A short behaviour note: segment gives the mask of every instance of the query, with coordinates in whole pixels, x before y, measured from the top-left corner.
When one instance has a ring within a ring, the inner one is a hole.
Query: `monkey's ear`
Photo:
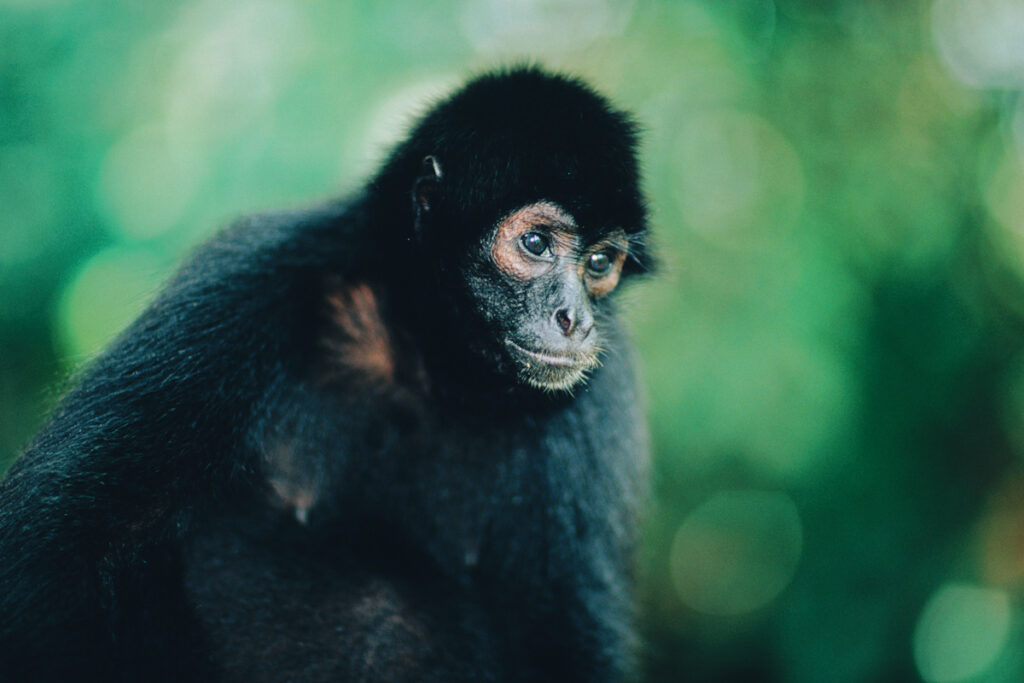
[[[420,172],[414,186],[414,194],[415,206],[418,218],[429,212],[435,207],[443,174],[439,161],[433,156],[428,156],[423,159]]]

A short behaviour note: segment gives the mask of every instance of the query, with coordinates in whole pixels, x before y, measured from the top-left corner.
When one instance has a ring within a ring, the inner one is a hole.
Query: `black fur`
[[[576,216],[585,240],[622,228],[633,241],[626,275],[647,268],[644,206],[637,179],[634,126],[580,82],[530,68],[481,76],[430,111],[360,195],[320,209],[252,218],[238,223],[198,250],[152,305],[87,369],[0,486],[0,675],[8,681],[124,680],[611,681],[627,676],[632,638],[630,570],[638,504],[642,500],[646,444],[629,352],[614,311],[614,295],[594,304],[604,346],[603,366],[573,392],[543,393],[514,381],[460,273],[481,266],[479,243],[498,219],[514,208],[542,199],[556,202]],[[440,160],[443,176],[431,190],[429,217],[419,216],[414,189],[428,154]]]

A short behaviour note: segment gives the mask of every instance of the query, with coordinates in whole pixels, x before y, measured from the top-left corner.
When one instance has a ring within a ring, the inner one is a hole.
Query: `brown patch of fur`
[[[522,236],[528,232],[541,228],[552,240],[551,248],[557,256],[572,253],[578,239],[575,234],[576,225],[573,217],[552,202],[538,202],[518,209],[501,220],[496,230],[491,250],[492,259],[501,270],[510,276],[525,280],[529,279],[545,268],[545,264],[533,261],[522,252],[519,242]]]
[[[273,495],[272,501],[277,507],[292,510],[299,521],[305,524],[309,511],[319,498],[319,490],[317,473],[301,467],[292,449],[284,444],[268,449],[264,455],[267,468],[267,479]]]
[[[394,351],[388,330],[381,316],[378,296],[368,283],[358,283],[353,285],[330,281],[326,298],[328,325],[328,331],[322,342],[328,353],[328,372],[326,378],[329,382],[339,376],[350,377],[355,374],[363,378],[382,383],[392,383],[395,372],[395,362]]]

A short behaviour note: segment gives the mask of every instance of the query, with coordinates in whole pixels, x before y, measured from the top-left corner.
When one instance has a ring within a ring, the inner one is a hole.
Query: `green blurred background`
[[[627,0],[370,2],[0,0],[0,471],[38,427],[67,377],[137,313],[187,250],[233,217],[255,210],[302,204],[353,189],[415,113],[472,72],[523,57],[580,74],[637,114],[647,129],[643,158],[665,267],[659,279],[630,292],[632,324],[645,367],[655,451],[655,491],[641,559],[645,681],[823,681],[1024,681],[1024,98],[1024,3],[1019,0],[744,0],[645,2]]]

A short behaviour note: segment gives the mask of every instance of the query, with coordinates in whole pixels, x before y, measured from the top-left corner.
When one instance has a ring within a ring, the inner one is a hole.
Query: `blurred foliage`
[[[554,1],[345,2],[0,0],[0,468],[6,465],[41,422],[65,378],[138,312],[186,250],[239,213],[307,202],[353,189],[417,110],[473,71],[525,57],[582,75],[637,114],[647,129],[644,161],[657,234],[667,265],[659,278],[627,295],[647,377],[655,455],[655,501],[649,515],[641,567],[647,681],[1024,681],[1024,117],[1024,6],[1017,0],[830,0]]]

